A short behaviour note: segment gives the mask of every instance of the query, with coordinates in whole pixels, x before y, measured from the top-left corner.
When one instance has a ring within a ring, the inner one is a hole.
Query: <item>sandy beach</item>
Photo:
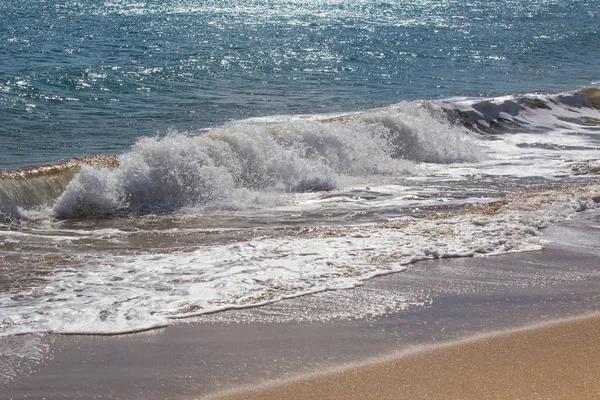
[[[600,68],[599,0],[548,1],[228,0],[0,0],[0,373],[0,400],[447,399],[600,399]]]
[[[546,250],[493,257],[444,259],[414,264],[404,272],[370,280],[362,287],[287,300],[262,307],[208,315],[163,329],[128,335],[104,336],[30,335],[0,338],[1,362],[0,399],[194,399],[226,393],[229,398],[346,398],[448,398],[599,399],[600,347],[597,337],[600,330],[598,257],[600,253],[597,237],[600,219],[597,213],[589,213],[543,232],[548,242]],[[584,315],[592,317],[565,322],[563,320]]]
[[[594,314],[586,317],[557,322],[520,330],[490,334],[464,341],[414,350],[391,358],[346,368],[308,377],[299,378],[210,398],[214,400],[265,399],[503,399],[600,399],[600,314]]]

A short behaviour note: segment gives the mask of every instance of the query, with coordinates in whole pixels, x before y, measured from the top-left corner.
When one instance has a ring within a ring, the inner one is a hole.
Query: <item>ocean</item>
[[[255,307],[298,296],[357,287],[374,277],[403,271],[415,262],[450,257],[479,257],[543,249],[543,228],[574,218],[577,213],[598,211],[600,200],[600,1],[534,0],[308,1],[90,0],[4,0],[0,8],[0,337],[45,333],[76,334],[119,334],[156,328],[226,310]]]

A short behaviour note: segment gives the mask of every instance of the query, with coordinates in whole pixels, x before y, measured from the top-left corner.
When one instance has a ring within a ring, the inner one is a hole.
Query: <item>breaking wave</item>
[[[515,95],[493,98],[457,98],[435,101],[405,102],[380,109],[334,116],[279,116],[236,121],[214,129],[198,132],[173,132],[162,136],[140,138],[131,149],[118,157],[102,156],[72,159],[52,165],[0,172],[0,220],[37,217],[41,208],[44,215],[62,218],[81,218],[109,216],[118,213],[170,212],[189,207],[205,209],[236,209],[261,204],[273,194],[330,190],[346,185],[379,177],[415,174],[415,163],[477,162],[486,158],[488,149],[480,144],[487,133],[532,132],[544,133],[564,128],[595,134],[600,133],[600,88],[587,88],[568,93]]]
[[[233,123],[202,133],[172,133],[163,137],[140,139],[130,151],[120,156],[117,168],[100,168],[93,166],[83,166],[80,173],[71,181],[53,207],[55,216],[68,218],[110,215],[116,212],[166,212],[188,207],[199,207],[207,209],[244,207],[257,201],[257,193],[322,191],[336,188],[341,183],[360,178],[411,173],[415,161],[446,163],[477,160],[481,153],[463,128],[449,125],[441,109],[430,104],[426,107],[415,103],[406,103],[394,107],[338,117],[315,119],[292,117],[282,120],[251,120]]]
[[[98,156],[94,157],[82,157],[61,161],[55,164],[23,168],[19,170],[8,170],[0,171],[0,221],[25,218],[37,209],[50,205],[62,194],[69,183],[78,173],[83,166],[105,166],[116,165],[116,158],[111,156]]]
[[[441,106],[445,109],[451,119],[459,122],[469,128],[486,133],[499,133],[517,130],[546,132],[550,129],[573,126],[597,132],[600,127],[600,89],[590,87],[571,92],[555,94],[537,94],[515,95],[486,99],[457,98],[440,101]]]

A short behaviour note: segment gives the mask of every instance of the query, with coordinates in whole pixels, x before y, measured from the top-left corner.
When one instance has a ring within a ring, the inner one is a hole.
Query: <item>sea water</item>
[[[0,4],[0,336],[39,332],[113,334],[165,326],[177,320],[329,290],[354,288],[372,277],[401,271],[420,260],[494,255],[543,248],[543,228],[599,207],[600,142],[600,1],[244,1],[8,1]]]

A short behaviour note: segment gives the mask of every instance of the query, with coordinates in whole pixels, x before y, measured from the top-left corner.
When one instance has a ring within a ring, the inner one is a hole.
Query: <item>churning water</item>
[[[227,309],[253,306],[316,292],[353,287],[374,276],[400,271],[415,261],[445,257],[491,255],[542,248],[542,228],[597,208],[600,170],[599,1],[273,1],[35,1],[8,1],[0,4],[0,223],[0,336],[37,332],[80,333],[122,333],[163,326],[173,320]]]

